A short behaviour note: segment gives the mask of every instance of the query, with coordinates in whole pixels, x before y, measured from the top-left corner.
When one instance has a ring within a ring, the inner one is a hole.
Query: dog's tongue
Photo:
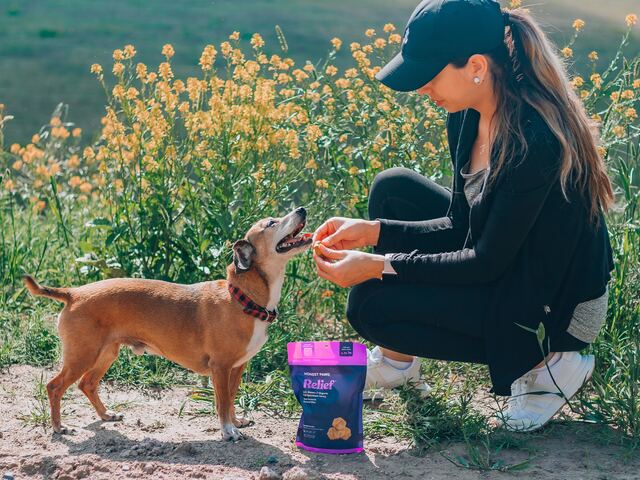
[[[311,233],[306,233],[302,234],[300,238],[302,239],[300,240],[306,240],[313,236]]]

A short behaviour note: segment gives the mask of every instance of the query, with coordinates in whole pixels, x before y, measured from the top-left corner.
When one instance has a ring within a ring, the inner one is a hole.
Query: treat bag
[[[297,433],[296,445],[310,451],[329,453],[355,453],[363,450],[362,398],[366,374],[367,354],[365,345],[355,342],[290,342],[287,347],[293,390],[302,407],[302,412]]]

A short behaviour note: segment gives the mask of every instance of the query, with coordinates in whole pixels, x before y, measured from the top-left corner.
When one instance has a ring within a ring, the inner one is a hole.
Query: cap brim
[[[416,90],[423,86],[433,79],[449,62],[443,61],[435,58],[429,62],[424,61],[418,62],[405,57],[404,58],[401,51],[379,71],[374,77],[388,87],[394,90],[405,92]]]

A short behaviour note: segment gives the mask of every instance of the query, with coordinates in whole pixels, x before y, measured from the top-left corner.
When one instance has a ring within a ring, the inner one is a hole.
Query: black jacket
[[[387,252],[394,251],[394,239],[413,237],[415,248],[411,253],[395,253],[390,262],[399,275],[383,277],[383,282],[411,282],[466,285],[494,282],[496,287],[488,323],[485,327],[486,350],[494,393],[509,396],[511,383],[543,359],[535,334],[515,324],[536,330],[541,321],[546,328],[545,349],[549,340],[553,352],[555,340],[564,337],[575,306],[579,303],[602,295],[614,269],[611,247],[604,217],[601,211],[599,227],[594,228],[589,224],[587,202],[574,190],[568,190],[569,202],[563,197],[560,187],[561,146],[541,116],[529,106],[522,109],[525,137],[528,143],[527,153],[510,160],[493,186],[485,189],[469,208],[463,189],[463,180],[459,172],[467,160],[476,137],[480,114],[472,109],[450,114],[447,123],[448,141],[454,168],[452,198],[446,217],[414,222],[380,219],[381,227],[378,247]],[[459,249],[443,253],[425,253],[428,237],[434,235],[444,236],[450,245],[459,245]],[[490,160],[490,170],[497,160],[493,155]],[[554,350],[561,351],[564,346],[557,344]],[[583,342],[576,341],[574,345],[585,346]]]

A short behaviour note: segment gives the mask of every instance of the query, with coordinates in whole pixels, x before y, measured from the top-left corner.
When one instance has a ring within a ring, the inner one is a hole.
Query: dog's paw
[[[71,435],[76,433],[76,430],[72,428],[64,426],[65,425],[60,425],[60,427],[56,428],[54,426],[54,435]]]
[[[123,420],[124,416],[122,413],[116,413],[112,411],[108,410],[104,413],[106,414],[101,415],[102,420],[106,422],[118,422]]]
[[[223,426],[221,431],[223,440],[232,441],[236,442],[244,438],[244,434],[237,429],[233,424],[227,424]]]
[[[254,423],[253,421],[248,419],[244,417],[235,417],[233,421],[233,423],[236,427],[241,428],[253,425]]]

